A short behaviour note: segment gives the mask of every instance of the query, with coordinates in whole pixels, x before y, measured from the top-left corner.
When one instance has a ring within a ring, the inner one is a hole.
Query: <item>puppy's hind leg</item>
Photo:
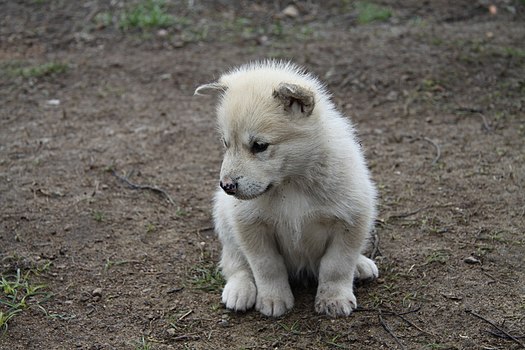
[[[357,260],[356,268],[354,278],[362,280],[371,280],[376,278],[380,275],[377,267],[374,261],[361,254]]]

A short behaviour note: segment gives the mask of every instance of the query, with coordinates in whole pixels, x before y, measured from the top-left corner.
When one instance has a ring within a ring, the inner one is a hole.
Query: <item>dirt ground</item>
[[[3,280],[0,290],[0,318],[13,315],[1,328],[0,349],[525,349],[525,1],[512,0],[372,1],[389,14],[371,21],[362,16],[370,4],[349,1],[261,2],[237,1],[148,1],[142,8],[130,1],[1,0],[0,5],[0,268]],[[355,121],[381,196],[374,253],[382,277],[355,290],[360,308],[348,318],[332,319],[313,312],[315,288],[295,287],[296,306],[280,319],[269,319],[254,311],[241,314],[226,311],[219,301],[223,282],[216,269],[221,249],[211,227],[211,197],[217,186],[222,148],[215,131],[213,98],[192,96],[196,86],[216,79],[221,72],[241,63],[264,58],[290,59],[306,67],[325,81],[339,109]],[[152,3],[172,20],[167,23],[124,23],[132,8],[147,12]],[[17,296],[5,287],[20,284]]]

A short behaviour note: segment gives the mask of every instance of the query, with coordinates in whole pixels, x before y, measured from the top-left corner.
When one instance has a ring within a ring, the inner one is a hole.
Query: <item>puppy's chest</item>
[[[280,193],[272,198],[267,207],[267,219],[273,222],[277,227],[290,228],[301,226],[306,222],[316,221],[322,219],[324,210],[323,206],[304,194],[289,191]]]
[[[322,205],[318,203],[313,199],[299,193],[284,193],[279,197],[274,199],[266,218],[273,230],[279,245],[284,253],[304,255],[302,254],[318,255],[317,251],[323,250],[335,224],[335,220],[329,217],[328,210]]]

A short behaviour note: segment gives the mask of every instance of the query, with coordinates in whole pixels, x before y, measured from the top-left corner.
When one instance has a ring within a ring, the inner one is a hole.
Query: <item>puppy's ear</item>
[[[200,96],[209,95],[215,95],[219,93],[225,92],[227,90],[227,86],[218,82],[214,82],[214,83],[205,84],[200,86],[195,90],[194,95],[202,95]]]
[[[315,105],[315,101],[313,92],[305,88],[295,84],[285,83],[280,83],[273,93],[273,97],[279,100],[284,107],[285,111],[295,116],[302,116],[307,117],[311,115]]]

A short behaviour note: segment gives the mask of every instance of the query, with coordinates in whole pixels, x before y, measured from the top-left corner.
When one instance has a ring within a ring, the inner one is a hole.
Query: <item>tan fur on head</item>
[[[360,254],[374,222],[376,193],[368,171],[364,157],[349,120],[336,111],[324,86],[317,78],[291,63],[267,61],[245,65],[226,73],[215,83],[203,85],[196,90],[196,94],[209,92],[222,94],[217,109],[217,124],[224,146],[224,156],[220,173],[220,187],[215,195],[214,220],[216,229],[222,244],[221,269],[227,281],[221,298],[228,309],[242,311],[254,307],[265,315],[279,316],[291,308],[294,302],[288,279],[306,275],[317,279],[318,285],[315,307],[318,312],[334,316],[349,315],[356,306],[353,284],[354,277],[364,279],[377,277],[378,271],[374,262]]]

